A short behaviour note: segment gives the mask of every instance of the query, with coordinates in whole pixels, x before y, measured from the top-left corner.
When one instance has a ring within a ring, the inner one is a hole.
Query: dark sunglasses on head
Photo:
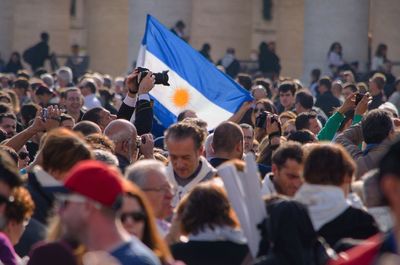
[[[20,152],[19,154],[18,152],[19,159],[23,160],[27,158],[29,155],[29,153],[27,152]]]
[[[260,110],[260,108],[256,108],[255,107],[254,112],[262,112],[266,110],[261,108]]]
[[[120,218],[121,222],[125,222],[128,218],[131,218],[136,222],[144,221],[146,216],[143,212],[127,212],[125,213],[121,213]]]
[[[5,196],[2,194],[0,194],[0,204],[6,203],[8,204],[13,202],[14,201],[14,197],[12,196],[8,196],[10,197]]]

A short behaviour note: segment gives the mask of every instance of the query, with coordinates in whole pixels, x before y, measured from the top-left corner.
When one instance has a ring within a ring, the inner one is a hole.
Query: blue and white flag
[[[169,70],[169,80],[170,86],[155,85],[150,94],[154,101],[154,114],[156,119],[166,128],[173,123],[175,123],[177,115],[184,110],[189,109],[193,110],[197,113],[198,117],[208,122],[208,129],[213,129],[220,123],[230,118],[237,110],[244,101],[253,100],[248,92],[228,76],[219,70],[197,51],[184,41],[173,33],[152,16],[148,14],[145,33],[142,42],[141,48],[138,55],[137,66],[148,68],[153,72],[160,72],[165,70]]]

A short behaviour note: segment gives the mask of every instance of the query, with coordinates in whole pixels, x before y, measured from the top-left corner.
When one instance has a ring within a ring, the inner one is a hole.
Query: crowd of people
[[[176,122],[166,129],[160,143],[156,144],[152,135],[153,119],[153,106],[149,93],[154,88],[154,77],[151,72],[139,72],[137,68],[127,75],[113,78],[106,74],[73,69],[73,63],[48,73],[40,62],[29,72],[16,64],[0,75],[0,260],[2,264],[255,264],[345,264],[364,257],[364,264],[385,264],[388,253],[391,260],[398,260],[400,201],[400,142],[397,137],[400,125],[399,112],[400,79],[394,79],[381,67],[385,64],[387,47],[379,47],[373,64],[376,69],[368,75],[367,83],[353,69],[344,67],[340,43],[333,44],[328,56],[332,71],[332,76],[322,76],[317,68],[312,73],[312,81],[307,87],[297,79],[280,76],[280,64],[273,47],[263,42],[260,46],[260,71],[255,77],[241,72],[240,64],[235,64],[234,49],[229,49],[218,65],[253,95],[254,100],[242,104],[234,115],[211,131],[207,131],[207,121],[198,118],[195,110],[183,109]],[[257,257],[252,256],[240,223],[218,174],[219,165],[231,163],[240,171],[247,165],[241,160],[250,155],[255,157],[258,167],[259,189],[264,198],[268,216],[259,226],[262,239]],[[209,59],[210,45],[204,45],[201,53]],[[15,52],[11,61],[19,62],[19,55]],[[42,35],[42,47],[50,36]],[[182,29],[182,24],[176,24],[177,35]],[[365,250],[365,241],[375,248]],[[342,251],[347,253],[347,260],[343,259]]]

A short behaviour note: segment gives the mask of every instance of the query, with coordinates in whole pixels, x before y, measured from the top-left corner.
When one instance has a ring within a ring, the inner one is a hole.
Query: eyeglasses
[[[29,224],[30,220],[30,218],[24,218],[23,222],[23,226],[25,227]]]
[[[170,192],[170,193],[175,194],[175,189],[169,186],[163,186],[165,187],[151,188],[142,188],[143,191],[150,191],[157,192],[161,192],[165,194],[165,193]]]
[[[139,136],[137,136],[136,139],[136,148],[139,149],[142,143],[142,138]]]
[[[8,196],[8,197],[1,194],[0,195],[0,204],[5,203],[10,203],[14,202],[14,197],[12,196]]]
[[[93,203],[95,208],[100,209],[102,208],[102,205],[99,203],[90,199],[85,197],[78,194],[70,194],[66,195],[62,194],[57,194],[56,196],[57,206],[61,209],[65,209],[68,205],[71,202],[78,203],[82,203],[89,202],[89,201]]]
[[[72,194],[70,195],[56,195],[56,197],[57,205],[62,209],[66,208],[68,206],[69,202],[83,203],[87,201],[88,200],[84,197],[77,194]]]
[[[18,153],[18,155],[20,160],[25,160],[29,155],[29,153],[27,152],[22,152]]]
[[[256,108],[253,110],[255,113],[260,112],[262,112],[266,110],[262,108]]]
[[[121,222],[124,222],[129,218],[133,219],[136,222],[141,222],[145,221],[146,216],[143,212],[139,211],[134,211],[136,212],[130,212],[122,213],[120,214],[120,218]]]

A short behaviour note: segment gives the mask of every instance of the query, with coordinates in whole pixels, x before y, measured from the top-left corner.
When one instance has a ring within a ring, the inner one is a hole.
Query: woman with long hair
[[[157,228],[154,214],[147,199],[141,190],[133,184],[124,180],[125,190],[128,191],[124,197],[122,207],[119,213],[120,219],[123,226],[127,232],[135,236],[143,242],[148,247],[153,251],[163,264],[172,264],[173,260],[172,256],[166,243],[160,234]]]
[[[176,259],[181,260],[187,264],[241,264],[248,252],[248,248],[244,237],[240,230],[236,215],[231,207],[224,189],[219,185],[214,182],[210,181],[198,185],[188,194],[183,198],[178,207],[177,214],[177,218],[180,222],[180,232],[190,239],[185,243],[177,243],[171,246],[172,253]]]

